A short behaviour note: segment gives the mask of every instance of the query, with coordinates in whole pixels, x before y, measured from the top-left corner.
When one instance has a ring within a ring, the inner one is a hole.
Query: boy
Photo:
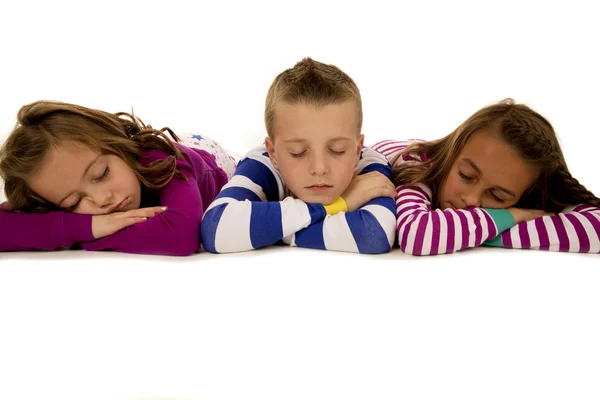
[[[337,67],[306,58],[276,77],[266,95],[265,122],[268,135],[264,144],[250,151],[239,163],[234,176],[224,187],[205,213],[201,226],[202,241],[206,250],[215,253],[243,251],[283,242],[293,246],[364,253],[381,253],[389,251],[395,236],[395,188],[389,179],[391,168],[384,156],[369,148],[363,148],[362,121],[362,102],[358,88],[352,79]]]

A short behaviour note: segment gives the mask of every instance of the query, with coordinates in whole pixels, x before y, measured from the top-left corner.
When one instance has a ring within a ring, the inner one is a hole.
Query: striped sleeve
[[[245,251],[255,249],[276,243],[286,237],[326,217],[325,208],[319,204],[308,204],[300,200],[285,196],[285,187],[281,176],[271,163],[265,145],[252,149],[240,162],[233,177],[223,188],[204,214],[201,225],[202,242],[205,249],[213,253],[223,253]]]
[[[341,212],[327,217],[324,205],[307,203],[291,197],[286,197],[286,188],[280,175],[270,162],[265,146],[260,146],[249,153],[239,164],[234,176],[209,207],[201,223],[202,242],[207,251],[217,253],[244,251],[282,242],[292,246],[320,249],[367,253],[380,253],[388,251],[393,243],[395,228],[394,203],[393,199],[375,199],[354,212]],[[384,156],[370,149],[364,147],[358,167],[365,173],[372,171],[378,171],[389,177],[391,168]]]
[[[372,254],[384,253],[389,251],[393,245],[395,236],[395,224],[394,199],[382,197],[372,200],[355,211],[349,212],[341,212],[329,216],[290,236],[284,238],[284,242],[292,246]],[[383,155],[369,148],[364,147],[357,169],[361,170],[360,174],[377,171],[389,178],[391,171],[391,166]]]
[[[377,143],[369,147],[386,156],[387,160],[391,162],[394,157],[400,152],[405,149],[412,143],[420,140],[412,139],[407,141],[385,140]]]
[[[545,216],[528,221],[522,222],[493,239],[485,243],[486,245],[509,248],[531,249],[566,252],[593,253],[600,254],[600,208],[584,205],[578,205],[569,207],[555,216]]]
[[[412,186],[398,186],[396,204],[398,243],[403,252],[413,255],[431,255],[451,253],[468,248],[477,247],[487,240],[493,238],[503,231],[508,229],[514,225],[514,220],[507,210],[495,210],[481,208],[432,210],[431,205],[432,193],[427,185],[419,184]]]

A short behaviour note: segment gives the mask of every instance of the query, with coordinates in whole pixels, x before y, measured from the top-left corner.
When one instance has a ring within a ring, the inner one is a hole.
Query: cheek
[[[135,190],[139,191],[140,189],[141,182],[135,173],[134,174],[132,170],[131,173],[131,182],[130,184],[133,190]]]
[[[133,201],[128,207],[128,209],[136,209],[140,207],[142,199],[141,182],[132,170],[128,168],[125,172],[129,172],[128,178],[122,182],[119,188],[123,196],[133,196]]]
[[[350,160],[345,160],[337,163],[336,167],[334,169],[334,173],[338,174],[338,179],[349,182],[352,180],[356,166],[356,162],[354,158]]]
[[[140,181],[136,175],[131,168],[127,165],[123,165],[119,172],[115,186],[122,190],[128,191],[130,192],[135,190],[140,185]]]
[[[278,169],[281,174],[287,176],[292,177],[296,175],[304,174],[308,172],[308,168],[306,164],[305,158],[300,158],[286,157],[279,161]]]
[[[295,159],[291,157],[280,157],[278,160],[278,168],[280,171],[289,171],[294,169],[301,163],[301,159]]]
[[[447,177],[447,178],[441,186],[438,198],[445,200],[449,200],[460,192],[460,182],[455,178],[451,175]]]
[[[331,171],[331,182],[335,184],[337,190],[342,191],[336,194],[339,196],[349,185],[354,177],[354,173],[356,166],[355,157],[354,159],[352,154],[351,157],[346,158],[345,156],[343,159],[338,158],[332,161],[330,165]]]
[[[92,215],[99,214],[103,213],[98,210],[98,209],[93,203],[88,200],[84,199],[82,199],[79,206],[76,210],[73,211],[73,213],[77,214],[81,214]]]
[[[282,177],[283,180],[288,188],[293,191],[298,190],[297,185],[301,185],[304,178],[308,173],[308,169],[303,163],[302,159],[296,159],[289,157],[278,159],[278,167],[277,169]]]
[[[114,156],[109,165],[112,171],[113,185],[117,187],[124,188],[128,186],[132,186],[134,182],[140,182],[132,168],[123,160],[115,156]]]

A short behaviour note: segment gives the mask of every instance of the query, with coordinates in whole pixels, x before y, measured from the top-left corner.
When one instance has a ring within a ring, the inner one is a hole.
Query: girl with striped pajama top
[[[588,253],[600,253],[600,200],[570,175],[552,126],[543,117],[526,106],[507,99],[500,103],[481,109],[445,138],[430,142],[419,140],[400,141],[388,140],[370,146],[385,155],[393,167],[392,180],[397,187],[396,211],[397,217],[397,239],[402,252],[415,255],[431,255],[449,253],[482,245],[512,248]]]

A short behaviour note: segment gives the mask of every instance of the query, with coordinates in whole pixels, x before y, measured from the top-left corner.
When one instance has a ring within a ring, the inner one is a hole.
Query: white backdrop
[[[203,254],[184,259],[76,252],[0,254],[0,399],[60,398],[65,399],[176,399],[493,398],[599,398],[600,365],[598,310],[600,302],[598,256],[479,249],[447,257],[413,258],[394,253],[372,257],[294,249],[267,249],[259,252],[218,256]],[[600,27],[590,2],[501,1],[366,2],[357,6],[348,1],[175,1],[163,2],[99,1],[92,3],[58,0],[3,3],[0,21],[0,139],[12,129],[19,106],[40,99],[62,100],[115,112],[132,110],[148,124],[207,134],[239,154],[263,141],[263,100],[274,76],[305,56],[338,65],[355,79],[363,95],[365,143],[388,138],[438,138],[448,133],[477,109],[508,96],[528,104],[550,119],[558,134],[572,174],[596,194],[600,193],[598,174],[600,63],[597,52]]]

